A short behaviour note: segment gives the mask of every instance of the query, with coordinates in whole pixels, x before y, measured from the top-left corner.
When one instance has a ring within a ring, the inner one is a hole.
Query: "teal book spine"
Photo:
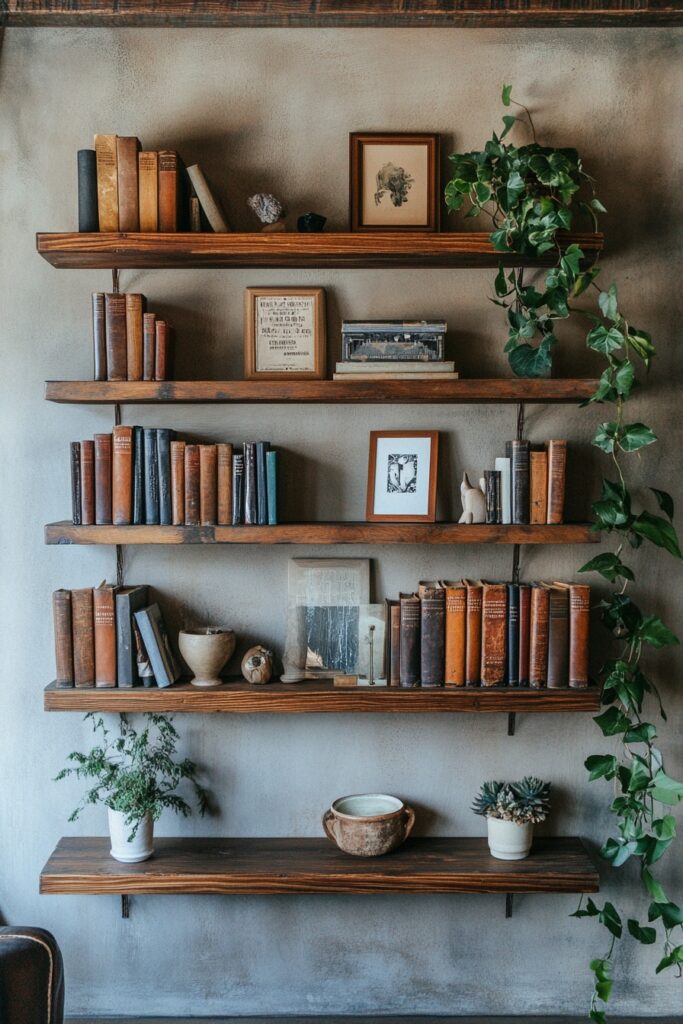
[[[267,450],[266,455],[267,502],[268,525],[277,525],[278,521],[277,512],[277,451],[273,450]]]

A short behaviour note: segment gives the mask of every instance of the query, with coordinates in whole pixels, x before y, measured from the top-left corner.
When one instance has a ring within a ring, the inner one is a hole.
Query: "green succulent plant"
[[[525,777],[521,780],[513,782],[490,781],[484,783],[472,806],[474,813],[485,817],[511,821],[519,824],[544,822],[550,810],[550,784],[535,777]]]

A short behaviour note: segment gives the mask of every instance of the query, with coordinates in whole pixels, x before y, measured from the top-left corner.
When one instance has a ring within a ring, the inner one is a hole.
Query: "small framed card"
[[[262,288],[250,287],[245,290],[244,338],[245,342],[245,380],[308,379],[323,379],[325,375],[326,337],[325,324],[325,293],[323,288]]]
[[[439,178],[440,156],[440,138],[438,134],[382,133],[351,133],[350,138],[350,225],[352,231],[410,231],[433,232],[439,230],[440,197]]]
[[[366,517],[368,521],[434,522],[436,515],[436,497],[438,450],[438,431],[373,431],[370,436],[370,446]]]

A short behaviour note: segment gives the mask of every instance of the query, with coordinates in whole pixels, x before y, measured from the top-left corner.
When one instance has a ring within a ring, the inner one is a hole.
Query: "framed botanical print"
[[[324,378],[326,366],[325,293],[323,288],[266,288],[250,287],[245,290],[244,340],[245,348],[245,380],[261,379],[272,380],[287,378],[296,380]]]
[[[438,444],[438,431],[377,431],[371,433],[369,463],[366,518],[370,521],[434,522],[436,515],[436,499]]]
[[[439,134],[379,133],[351,133],[350,138],[350,225],[352,231],[411,231],[434,232],[439,230],[440,195],[439,184],[440,152],[440,138]]]

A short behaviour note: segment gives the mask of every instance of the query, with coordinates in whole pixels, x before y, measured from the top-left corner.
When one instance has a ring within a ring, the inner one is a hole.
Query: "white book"
[[[435,374],[418,372],[384,372],[386,373],[356,374],[347,374],[333,373],[333,380],[347,383],[374,382],[389,380],[418,380],[431,382],[459,380],[458,372],[450,373],[439,373]]]
[[[454,361],[438,361],[430,362],[415,360],[404,361],[400,360],[379,360],[375,361],[336,362],[336,374],[361,374],[366,375],[375,373],[418,372],[422,374],[437,373],[454,373]]]
[[[204,175],[198,164],[187,167],[187,172],[205,215],[213,231],[217,233],[227,233],[231,230],[219,204],[213,195]]]
[[[495,470],[500,472],[501,507],[502,513],[502,524],[511,524],[511,460],[507,457],[497,457],[495,460]]]

